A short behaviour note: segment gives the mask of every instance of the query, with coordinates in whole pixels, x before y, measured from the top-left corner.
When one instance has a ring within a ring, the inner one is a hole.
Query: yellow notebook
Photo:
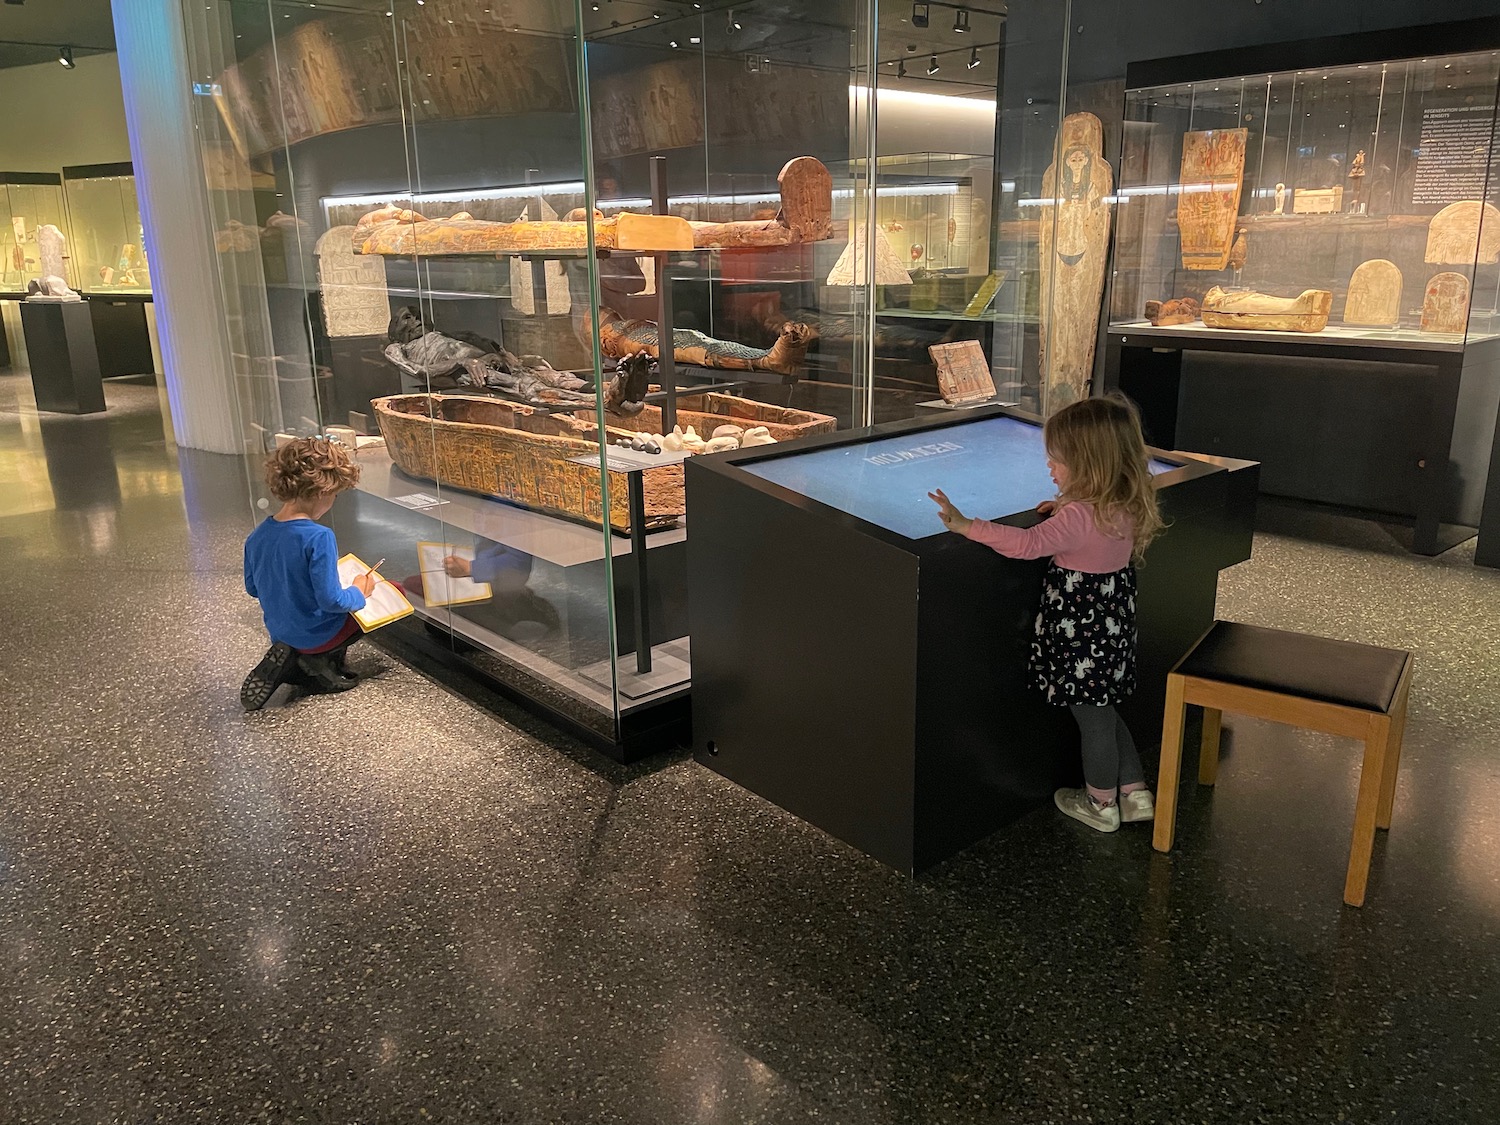
[[[388,581],[376,571],[375,577],[377,581],[373,594],[367,598],[365,607],[353,614],[361,629],[367,633],[414,613],[414,608],[399,587]],[[370,570],[367,564],[352,554],[347,554],[338,561],[340,580],[346,587],[354,585],[354,579]]]
[[[445,557],[456,556],[472,563],[475,557],[475,550],[471,547],[460,547],[446,543],[423,541],[417,544],[419,564],[423,585],[423,599],[429,607],[436,607],[485,601],[493,598],[493,590],[489,584],[475,581],[467,577],[450,577],[443,566]]]

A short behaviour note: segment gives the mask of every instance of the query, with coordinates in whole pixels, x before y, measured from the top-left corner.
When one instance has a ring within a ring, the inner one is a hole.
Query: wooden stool
[[[1326,733],[1360,739],[1365,743],[1344,899],[1351,906],[1362,906],[1365,896],[1375,829],[1390,827],[1413,661],[1411,653],[1218,620],[1168,676],[1153,844],[1159,852],[1173,848],[1186,705],[1205,708],[1199,763],[1199,784],[1214,785],[1217,773],[1222,711],[1243,714]]]

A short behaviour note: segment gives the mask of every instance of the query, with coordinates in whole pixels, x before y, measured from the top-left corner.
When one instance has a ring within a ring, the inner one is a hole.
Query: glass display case
[[[54,227],[62,236],[61,275],[72,288],[78,285],[60,176],[47,173],[0,172],[0,294],[24,295],[30,282],[45,277],[43,245],[47,240],[38,237],[42,227]]]
[[[1226,56],[1210,54],[1140,62],[1128,67],[1104,384],[1135,397],[1155,443],[1262,462],[1261,486],[1267,493],[1370,513],[1412,530],[1397,541],[1432,555],[1475,533],[1495,452],[1500,347],[1500,191],[1494,142],[1500,51],[1473,25],[1433,25],[1398,37],[1376,33],[1247,48],[1232,56],[1238,73],[1224,74]],[[1305,61],[1301,70],[1278,70],[1287,58]],[[1394,45],[1411,55],[1391,58]]]
[[[74,238],[73,256],[77,269],[77,285],[83,293],[150,295],[150,274],[133,169],[129,163],[67,167],[63,169],[63,181]]]
[[[685,460],[910,416],[939,393],[928,345],[975,338],[1039,387],[1034,327],[1028,352],[1019,310],[1029,298],[1035,325],[1034,267],[1005,267],[1012,288],[978,298],[996,267],[995,99],[1006,6],[976,5],[972,33],[904,27],[911,7],[867,0],[789,7],[769,2],[720,7],[536,0],[523,5],[377,5],[361,10],[288,0],[182,5],[193,72],[209,76],[194,101],[208,184],[253,510],[270,506],[256,464],[270,447],[297,436],[326,433],[355,447],[362,480],[330,515],[342,549],[376,561],[416,611],[389,629],[487,678],[617,755],[683,724],[692,677],[685,562],[694,514],[684,486]],[[956,106],[988,152],[955,146],[951,152],[887,157],[873,131],[871,87],[912,94],[896,64],[906,40],[936,58],[983,60],[905,107],[907,134],[930,128],[935,108]],[[1036,195],[1055,133],[1056,110],[1026,109],[1024,191]],[[883,241],[899,226],[904,293],[898,297],[863,247],[872,224]],[[1049,5],[1014,42],[1062,58],[1060,24]],[[1034,255],[1036,222],[1009,191],[1008,217]],[[1055,92],[1061,63],[1038,64],[1035,82]]]
[[[1380,344],[1455,344],[1500,333],[1500,214],[1493,142],[1500,57],[1482,52],[1157,85],[1127,90],[1111,319],[1114,327],[1170,326],[1175,333],[1284,332]]]

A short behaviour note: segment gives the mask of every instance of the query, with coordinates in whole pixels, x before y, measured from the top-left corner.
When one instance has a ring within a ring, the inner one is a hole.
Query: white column
[[[220,288],[220,278],[209,232],[214,230],[191,102],[193,96],[179,0],[118,0],[112,5],[126,117],[151,273],[156,319],[176,443],[185,447],[229,454],[243,451]]]

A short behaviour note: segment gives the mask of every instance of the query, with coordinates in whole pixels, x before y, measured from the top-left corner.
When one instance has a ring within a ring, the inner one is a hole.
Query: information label
[[[1412,200],[1413,206],[1443,206],[1466,199],[1484,198],[1495,104],[1424,108]]]
[[[391,497],[391,502],[413,510],[422,510],[448,504],[450,502],[425,493],[415,493],[397,497]]]

